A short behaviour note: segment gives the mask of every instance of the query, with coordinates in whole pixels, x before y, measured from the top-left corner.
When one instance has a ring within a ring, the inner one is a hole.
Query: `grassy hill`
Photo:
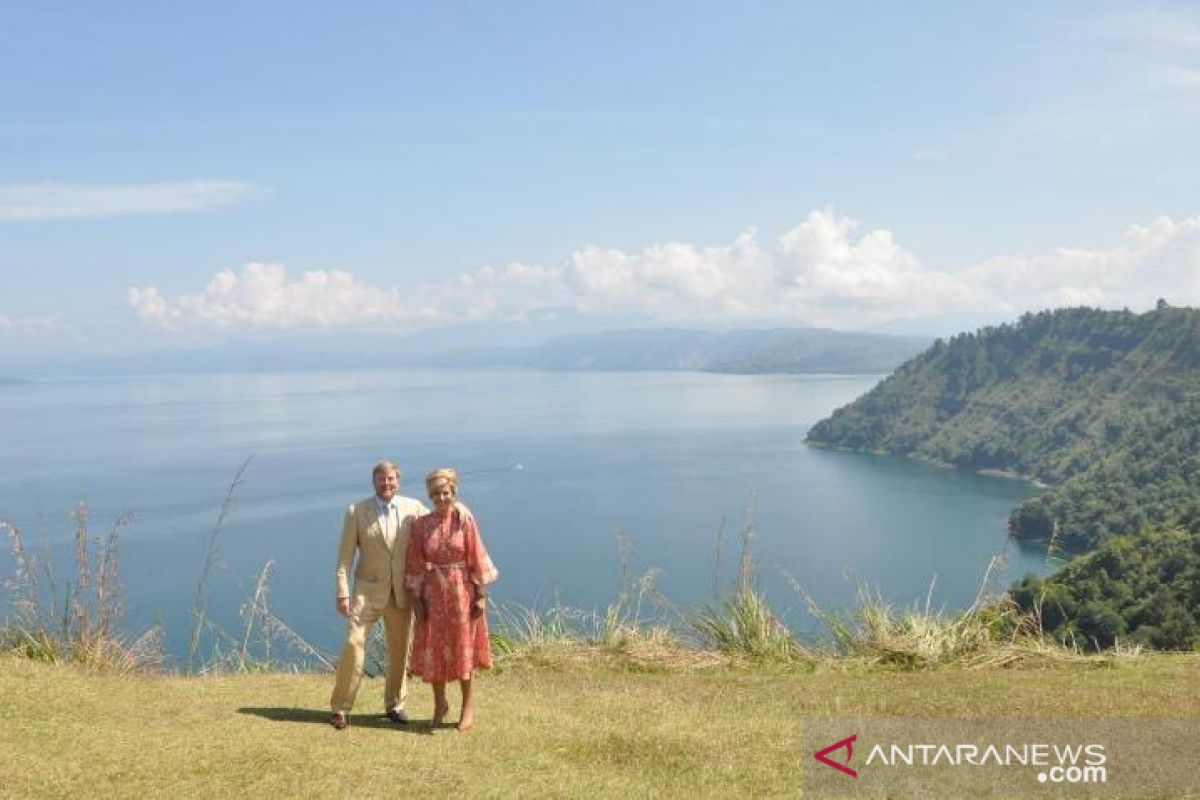
[[[1036,717],[1200,717],[1200,655],[1146,655],[1108,667],[1066,664],[1033,670],[951,668],[912,672],[865,669],[718,666],[635,669],[594,658],[526,658],[479,678],[480,712],[475,732],[427,731],[431,705],[426,687],[416,685],[409,705],[415,723],[399,729],[381,718],[381,680],[365,680],[350,728],[339,733],[326,724],[330,676],[274,673],[186,677],[98,673],[0,655],[0,772],[1,797],[347,797],[442,796],[487,797],[797,797],[809,757],[799,742],[806,716]]]

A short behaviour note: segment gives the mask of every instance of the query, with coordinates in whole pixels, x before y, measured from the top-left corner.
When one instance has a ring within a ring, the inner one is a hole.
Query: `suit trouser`
[[[336,671],[335,685],[330,701],[332,710],[347,712],[352,709],[363,673],[367,640],[375,623],[381,616],[384,624],[388,663],[385,684],[385,710],[403,708],[407,695],[407,670],[412,631],[413,613],[411,607],[399,608],[392,595],[386,604],[378,605],[363,601],[360,609],[353,609],[347,625],[347,636]]]

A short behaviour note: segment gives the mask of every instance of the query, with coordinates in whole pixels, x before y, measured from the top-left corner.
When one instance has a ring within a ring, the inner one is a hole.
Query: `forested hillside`
[[[1039,611],[1045,633],[1092,651],[1110,647],[1118,641],[1133,642],[1160,649],[1191,650],[1200,646],[1200,542],[1194,522],[1187,527],[1113,537],[1093,553],[1077,559],[1049,578],[1028,576],[1011,589],[1011,596],[1023,611]]]
[[[812,427],[807,440],[819,446],[901,454],[959,467],[1007,471],[1041,481],[1052,489],[1015,510],[1010,521],[1015,535],[1031,538],[1054,538],[1063,549],[1088,551],[1112,536],[1175,523],[1200,499],[1200,310],[1160,305],[1146,313],[1075,308],[1024,315],[1017,323],[988,328],[942,341],[905,363],[871,392]]]

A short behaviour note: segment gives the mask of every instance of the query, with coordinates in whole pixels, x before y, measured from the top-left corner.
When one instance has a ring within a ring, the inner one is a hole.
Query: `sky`
[[[6,3],[0,15],[0,352],[134,350],[229,340],[411,331],[489,321],[536,326],[557,315],[714,327],[793,325],[940,335],[1067,304],[1146,310],[1160,297],[1183,306],[1200,300],[1200,5],[1090,2],[586,2],[134,3]]]

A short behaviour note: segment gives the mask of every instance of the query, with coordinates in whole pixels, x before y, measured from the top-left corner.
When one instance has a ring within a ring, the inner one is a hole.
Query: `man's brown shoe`
[[[409,722],[409,718],[406,712],[400,708],[395,708],[388,710],[387,715],[388,719],[397,724],[406,724]]]
[[[342,730],[348,726],[348,715],[344,712],[339,711],[332,713],[330,720],[331,725],[338,730]]]

